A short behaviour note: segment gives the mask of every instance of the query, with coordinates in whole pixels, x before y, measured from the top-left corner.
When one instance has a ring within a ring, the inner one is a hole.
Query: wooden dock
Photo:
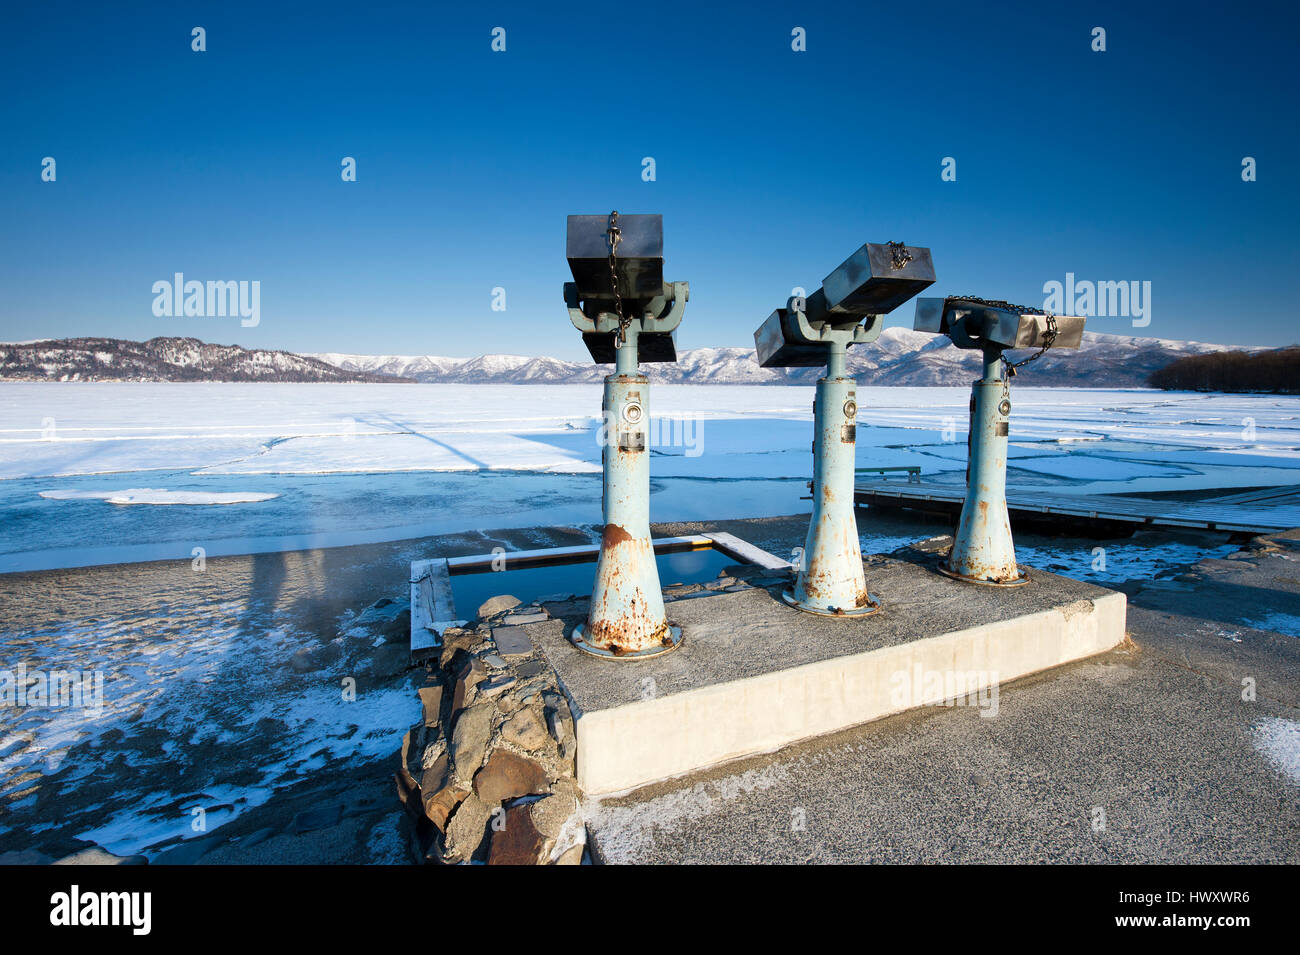
[[[1013,520],[1063,519],[1066,523],[1113,524],[1146,527],[1184,528],[1267,534],[1300,526],[1300,487],[1294,486],[1266,488],[1195,501],[1121,495],[1070,495],[1053,488],[1007,491],[1008,507]],[[858,480],[854,500],[859,505],[906,508],[941,513],[958,513],[965,499],[965,487],[920,481]]]

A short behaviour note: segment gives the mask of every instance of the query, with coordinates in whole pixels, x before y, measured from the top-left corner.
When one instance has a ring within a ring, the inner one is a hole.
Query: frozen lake
[[[31,383],[2,383],[0,392],[0,572],[175,557],[188,560],[196,547],[209,556],[396,540],[465,530],[542,525],[584,526],[599,521],[599,386]],[[1009,484],[1064,494],[1196,490],[1300,483],[1300,398],[1187,394],[1150,391],[1022,388],[1013,394]],[[652,393],[652,520],[722,519],[800,513],[810,470],[812,388],[656,385]],[[865,388],[859,388],[858,466],[918,465],[930,480],[964,482],[968,388]]]

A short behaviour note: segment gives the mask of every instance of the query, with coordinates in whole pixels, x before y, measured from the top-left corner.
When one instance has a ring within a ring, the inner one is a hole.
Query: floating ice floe
[[[118,505],[148,504],[157,505],[218,505],[262,502],[279,497],[277,493],[255,492],[224,492],[172,491],[165,489],[135,488],[112,491],[49,490],[39,492],[42,498],[54,500],[99,500]]]

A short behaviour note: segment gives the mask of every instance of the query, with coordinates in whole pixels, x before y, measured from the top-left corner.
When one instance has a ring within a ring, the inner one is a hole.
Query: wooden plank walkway
[[[441,633],[449,627],[463,625],[468,621],[456,618],[454,600],[450,583],[448,561],[444,559],[433,559],[413,562],[411,566],[410,590],[410,653],[413,662],[419,662],[441,649]]]
[[[1264,533],[1300,527],[1300,494],[1293,487],[1290,494],[1266,495],[1261,499],[1245,495],[1198,502],[1114,495],[1076,496],[1045,488],[1041,490],[1008,492],[1008,506],[1012,518],[1055,516],[1077,520],[1124,523],[1141,526],[1185,528]],[[965,487],[932,483],[877,480],[857,482],[855,496],[856,504],[953,511],[959,510],[965,498]]]
[[[1279,487],[1258,488],[1243,492],[1203,500],[1201,504],[1234,505],[1246,503],[1273,506],[1300,506],[1300,487],[1291,485]]]
[[[792,566],[789,562],[731,534],[724,532],[710,532],[702,535],[712,541],[716,549],[740,562],[753,564],[771,570],[789,570]]]

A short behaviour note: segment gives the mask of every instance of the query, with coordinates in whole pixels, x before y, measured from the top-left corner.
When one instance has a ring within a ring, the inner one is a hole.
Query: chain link
[[[631,319],[625,316],[615,266],[618,247],[622,239],[621,230],[618,225],[619,213],[615,210],[610,213],[607,237],[610,250],[608,258],[612,289],[615,299],[616,313],[618,317],[618,327],[615,333],[614,344],[616,349],[623,347],[626,340],[626,332],[631,323]]]
[[[994,308],[1015,311],[1021,314],[1041,314],[1042,310],[1020,305],[1013,304],[1003,300],[989,300],[974,296],[958,295],[960,296],[948,296],[945,303],[964,302]]]
[[[1007,373],[1004,380],[1016,376],[1016,369],[1035,361],[1051,348],[1058,335],[1058,324],[1055,317],[1050,311],[1013,304],[1003,300],[988,300],[974,296],[948,296],[945,304],[956,302],[973,304],[1012,311],[1022,314],[1045,314],[1047,328],[1043,335],[1043,343],[1037,352],[1017,362],[1011,362],[1003,356],[1002,359]]]
[[[1017,369],[1038,359],[1050,349],[1055,342],[1058,332],[1058,327],[1055,316],[1049,311],[1044,311],[1047,327],[1042,339],[1043,343],[1037,352],[1017,362],[1012,363],[1003,356],[1002,360],[1007,370],[1006,378],[1014,377]]]

